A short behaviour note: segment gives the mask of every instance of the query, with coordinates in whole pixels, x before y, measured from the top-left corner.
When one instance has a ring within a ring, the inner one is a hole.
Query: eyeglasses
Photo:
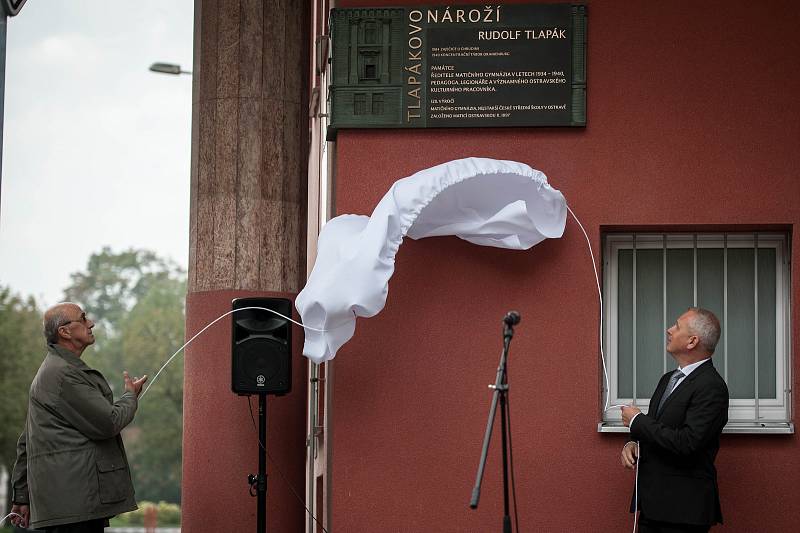
[[[79,319],[69,320],[62,323],[58,325],[58,328],[68,325],[75,322],[79,322],[85,325],[87,322],[86,312],[82,312]]]

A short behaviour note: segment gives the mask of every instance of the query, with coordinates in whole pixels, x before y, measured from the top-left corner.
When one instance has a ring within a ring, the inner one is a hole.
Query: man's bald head
[[[49,344],[57,344],[80,356],[86,347],[94,343],[95,339],[92,330],[94,324],[87,316],[79,305],[69,302],[63,302],[52,307],[45,312],[43,321],[44,329],[44,334]]]
[[[82,313],[81,308],[77,305],[71,302],[62,302],[51,307],[45,311],[43,320],[44,336],[49,344],[57,344],[59,339],[58,329],[62,324],[71,320],[73,315]]]

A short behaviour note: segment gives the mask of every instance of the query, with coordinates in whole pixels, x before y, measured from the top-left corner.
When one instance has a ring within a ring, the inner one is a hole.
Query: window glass
[[[724,283],[724,252],[722,248],[698,248],[697,253],[697,305],[710,310],[715,313],[720,320],[724,320],[724,300],[725,296]],[[726,365],[725,342],[722,338],[716,348],[713,361],[719,372],[724,378]]]
[[[633,318],[633,285],[630,281],[633,277],[633,254],[631,249],[620,249],[618,267],[618,286],[617,343],[619,396],[625,398],[633,397]]]
[[[636,398],[649,398],[663,372],[664,333],[663,322],[663,267],[662,250],[647,249],[637,250],[635,259],[636,281]]]
[[[776,301],[776,272],[775,249],[758,249],[758,356],[758,398],[776,398]]]
[[[753,280],[754,270],[753,249],[728,249],[728,301],[727,330],[728,356],[727,379],[731,399],[753,398],[755,393],[754,376],[755,353],[754,300],[754,284]]]
[[[787,337],[789,329],[788,264],[785,260],[787,239],[785,234],[629,234],[605,234],[606,271],[605,276],[604,321],[611,403],[634,402],[647,411],[649,399],[662,375],[676,367],[675,360],[665,351],[666,331],[688,307],[697,305],[715,312],[722,325],[722,336],[713,355],[713,363],[728,385],[731,396],[730,422],[758,425],[762,421],[788,421],[790,398],[787,367],[790,343]],[[608,411],[604,420],[619,420],[619,413]]]

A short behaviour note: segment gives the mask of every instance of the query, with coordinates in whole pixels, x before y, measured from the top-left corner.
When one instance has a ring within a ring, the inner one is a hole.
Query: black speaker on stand
[[[240,395],[261,394],[281,395],[291,391],[291,323],[280,315],[290,317],[292,312],[292,304],[290,300],[282,298],[240,298],[233,300],[232,307],[237,311],[233,313],[232,344],[232,391]]]
[[[266,395],[283,395],[291,391],[291,323],[285,317],[290,317],[292,312],[292,302],[284,298],[239,298],[232,301],[233,314],[232,319],[232,391],[240,395],[258,394],[259,398],[258,416],[259,422],[259,463],[258,474],[248,474],[251,495],[257,496],[257,533],[266,533],[266,488],[267,484],[266,463]]]

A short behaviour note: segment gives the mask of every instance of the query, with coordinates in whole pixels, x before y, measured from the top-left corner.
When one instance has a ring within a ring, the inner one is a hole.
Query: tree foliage
[[[128,250],[117,253],[106,247],[90,257],[85,270],[71,274],[71,283],[64,291],[64,300],[80,304],[95,323],[96,344],[85,351],[82,357],[92,367],[103,373],[117,398],[123,391],[122,371],[127,369],[132,376],[149,375],[151,380],[168,357],[183,344],[184,334],[186,277],[184,272],[172,262],[145,250]],[[161,374],[141,402],[135,420],[123,432],[138,499],[180,503],[182,426],[183,358],[178,356]],[[16,443],[25,421],[30,384],[46,352],[46,345],[42,330],[42,312],[32,298],[25,300],[0,285],[0,388],[3,392],[3,400],[0,404],[0,463],[11,471],[16,455]]]
[[[117,396],[122,392],[122,373],[125,369],[133,376],[149,375],[150,381],[168,357],[183,344],[184,326],[185,273],[173,263],[145,250],[128,250],[117,253],[106,247],[89,258],[86,270],[71,275],[72,284],[65,290],[65,299],[79,303],[97,324],[95,328],[96,344],[84,353],[84,358],[89,365],[103,373]],[[183,360],[179,356],[161,374],[141,402],[134,421],[123,432],[138,500],[180,502],[183,375]]]
[[[65,299],[79,303],[95,323],[96,345],[86,350],[84,358],[89,365],[103,373],[117,396],[122,393],[122,373],[125,369],[133,376],[149,375],[152,380],[163,363],[183,342],[186,274],[174,264],[147,250],[127,250],[117,253],[106,247],[90,257],[85,270],[71,275],[72,284],[64,291]],[[158,501],[180,502],[181,458],[181,443],[183,432],[183,358],[176,358],[161,374],[141,402],[135,419],[123,432],[136,490],[136,498]]]
[[[173,280],[182,273],[174,263],[159,257],[153,251],[130,249],[116,254],[108,247],[103,247],[100,252],[91,255],[85,271],[72,273],[70,285],[64,291],[66,301],[80,302],[92,316],[96,323],[104,328],[113,328],[120,325],[134,305],[147,294],[153,285],[164,281]]]
[[[183,358],[176,358],[161,374],[141,402],[131,431],[141,430],[133,437],[128,439],[131,465],[133,469],[137,493],[148,500],[180,502],[183,376]],[[136,304],[128,314],[126,322],[120,329],[122,350],[125,362],[130,368],[136,368],[137,376],[146,373],[153,379],[161,366],[172,353],[183,344],[185,283],[172,280],[164,280],[151,286],[148,291]]]
[[[0,389],[3,395],[3,400],[0,404],[0,462],[10,473],[16,457],[16,444],[25,422],[30,384],[46,352],[46,345],[42,328],[42,314],[32,298],[25,299],[13,294],[9,288],[0,286]],[[6,502],[0,502],[6,508]]]

